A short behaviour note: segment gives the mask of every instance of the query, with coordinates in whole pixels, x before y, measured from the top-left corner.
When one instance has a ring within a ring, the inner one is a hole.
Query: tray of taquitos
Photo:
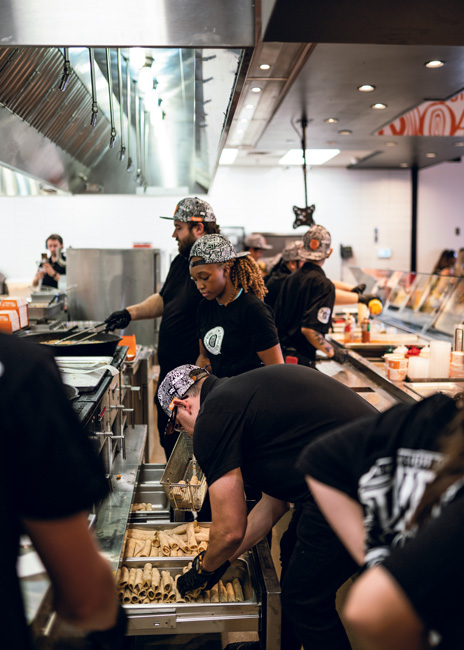
[[[182,598],[177,589],[177,578],[190,568],[189,559],[177,558],[158,558],[148,562],[144,559],[135,558],[122,561],[116,575],[116,584],[119,598],[128,616],[128,635],[200,633],[231,631],[258,631],[261,603],[254,586],[256,582],[251,555],[247,553],[232,564],[217,585],[210,590],[202,591],[194,597]]]
[[[162,522],[137,522],[131,520],[126,531],[121,557],[124,561],[128,558],[150,558],[194,558],[201,550],[207,550],[209,539],[210,523],[197,521],[180,523]]]

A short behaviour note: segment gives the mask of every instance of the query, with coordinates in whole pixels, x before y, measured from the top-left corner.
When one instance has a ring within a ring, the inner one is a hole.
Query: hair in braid
[[[456,481],[464,476],[464,410],[463,405],[458,402],[460,408],[452,421],[444,431],[441,446],[444,458],[438,470],[435,478],[427,487],[413,517],[412,524],[422,524],[430,518],[434,505],[439,501],[442,494]]]
[[[237,258],[223,264],[230,268],[230,278],[235,290],[226,304],[228,304],[234,300],[242,287],[245,294],[250,291],[256,295],[262,301],[267,292],[260,270],[256,262],[249,256]]]

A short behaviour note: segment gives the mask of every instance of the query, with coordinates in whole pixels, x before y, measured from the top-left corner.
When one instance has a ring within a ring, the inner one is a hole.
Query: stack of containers
[[[11,333],[28,326],[29,324],[28,305],[26,299],[22,297],[18,297],[8,296],[9,297],[0,298],[0,331]]]

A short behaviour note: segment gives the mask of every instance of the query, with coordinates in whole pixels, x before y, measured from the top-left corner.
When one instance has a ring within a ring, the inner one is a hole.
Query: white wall
[[[170,254],[176,249],[172,235],[172,222],[159,219],[159,215],[172,215],[178,197],[82,195],[71,197],[0,197],[1,238],[0,243],[0,268],[10,280],[30,280],[33,276],[47,236],[52,232],[62,234],[66,246],[105,248],[131,247],[134,242],[147,241]],[[314,168],[308,172],[308,201],[316,204],[315,220],[332,231],[334,254],[326,264],[328,275],[334,279],[352,280],[346,269],[342,275],[339,245],[352,245],[355,256],[348,264],[385,268],[408,269],[410,242],[410,173],[403,171],[366,171]],[[260,231],[304,234],[305,228],[293,230],[293,205],[304,206],[303,174],[300,168],[243,168],[221,167],[207,199],[212,205],[221,225],[243,225],[247,232]],[[392,248],[391,260],[379,260],[376,256],[377,247]],[[378,244],[374,243],[374,227],[379,231]],[[167,253],[163,261],[163,272],[167,266]]]
[[[443,249],[458,249],[464,247],[464,162],[458,163],[445,163],[420,171],[419,176],[418,222],[418,272],[431,272]],[[455,231],[456,227],[461,230],[458,236]]]

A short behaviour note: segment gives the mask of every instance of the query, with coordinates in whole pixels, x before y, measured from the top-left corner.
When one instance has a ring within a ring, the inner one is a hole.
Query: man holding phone
[[[41,264],[32,282],[33,286],[38,286],[41,279],[42,281],[41,286],[54,288],[58,288],[58,282],[61,276],[66,274],[66,259],[62,253],[63,245],[63,240],[61,236],[57,234],[51,234],[46,241],[46,246],[50,254],[50,258],[43,252]]]

